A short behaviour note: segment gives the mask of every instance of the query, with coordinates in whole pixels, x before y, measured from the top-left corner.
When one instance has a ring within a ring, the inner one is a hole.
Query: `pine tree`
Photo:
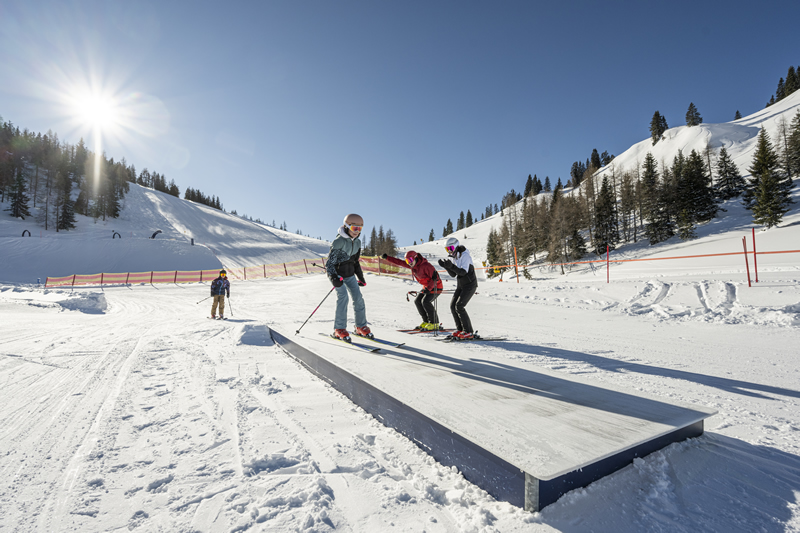
[[[735,113],[735,115],[734,120],[738,120],[742,118],[742,116],[739,110],[738,109]]]
[[[665,117],[663,117],[657,110],[651,119],[650,130],[653,145],[663,138],[663,134],[668,128]]]
[[[649,151],[645,157],[642,172],[643,216],[648,222],[645,228],[645,232],[651,245],[664,241],[674,235],[673,223],[670,219],[666,197],[667,188],[660,186],[656,160]]]
[[[601,168],[602,164],[599,153],[598,153],[597,149],[593,149],[590,159],[590,166],[593,167],[595,171]]]
[[[685,117],[686,121],[686,125],[690,127],[699,125],[703,122],[702,118],[694,104],[690,102],[690,104]]]
[[[435,230],[431,229],[428,239],[428,242],[431,242],[435,240],[435,236],[434,231]]]
[[[746,183],[744,179],[740,174],[738,168],[728,153],[724,146],[720,150],[717,165],[718,180],[714,186],[714,193],[716,198],[721,201],[726,201],[739,196],[743,193],[746,187]]]
[[[27,196],[24,175],[21,167],[17,167],[15,174],[16,176],[8,190],[8,196],[10,203],[10,207],[5,210],[10,211],[11,217],[24,219],[31,216],[28,205],[30,198]]]
[[[793,202],[790,195],[792,186],[791,177],[785,177],[781,175],[778,157],[766,131],[763,127],[760,132],[752,164],[749,170],[752,176],[749,181],[749,186],[745,196],[745,206],[753,212],[753,222],[770,228],[779,224]]]
[[[453,225],[451,219],[448,219],[444,229],[443,232],[443,237],[445,237],[450,234],[453,233]]]
[[[456,230],[461,230],[465,228],[466,226],[465,216],[463,211],[461,211],[459,217],[457,221],[457,225]]]
[[[606,250],[614,250],[619,240],[619,236],[616,221],[616,202],[607,176],[604,175],[601,186],[600,191],[595,202],[595,230],[594,234],[595,252],[598,256],[606,253]]]
[[[780,77],[776,91],[775,96],[775,101],[779,101],[781,100],[786,96],[785,93],[784,79]]]
[[[679,188],[682,192],[679,204],[679,213],[684,210],[689,214],[691,224],[708,222],[716,216],[719,207],[715,200],[710,178],[707,172],[702,156],[693,149],[686,161],[679,183]]]
[[[792,171],[792,178],[796,177],[800,177],[800,111],[798,111],[792,120],[789,131],[787,152],[786,156]]]
[[[465,227],[469,227],[473,225],[474,221],[473,222],[473,217],[470,211],[471,210],[467,210],[466,218]]]
[[[529,173],[529,175],[526,182],[524,190],[524,196],[527,197],[531,195],[532,194],[533,186],[533,180],[531,175]]]
[[[798,79],[799,73],[796,71],[794,66],[790,66],[788,70],[787,76],[784,87],[785,95],[788,96],[792,94],[796,90],[800,89],[800,79]]]
[[[551,185],[550,181],[549,176],[546,176],[544,184],[544,191],[547,192],[551,192]]]

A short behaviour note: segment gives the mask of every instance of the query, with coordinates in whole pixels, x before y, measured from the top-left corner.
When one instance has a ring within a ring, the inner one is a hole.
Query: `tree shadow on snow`
[[[796,398],[800,398],[800,391],[770,385],[703,374],[682,370],[665,368],[638,363],[623,361],[588,353],[512,342],[504,342],[503,347],[507,350],[579,363],[585,363],[602,370],[613,372],[624,372],[672,378],[696,383],[733,393],[754,397],[768,399],[772,398],[760,393],[765,393]],[[484,361],[489,364],[499,365],[503,364],[495,361]]]

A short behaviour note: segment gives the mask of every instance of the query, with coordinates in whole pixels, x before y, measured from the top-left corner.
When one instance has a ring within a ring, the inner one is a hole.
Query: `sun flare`
[[[101,95],[89,95],[77,99],[75,106],[75,110],[76,114],[84,124],[93,128],[98,128],[103,129],[115,125],[118,121],[119,117],[114,103],[112,99]]]

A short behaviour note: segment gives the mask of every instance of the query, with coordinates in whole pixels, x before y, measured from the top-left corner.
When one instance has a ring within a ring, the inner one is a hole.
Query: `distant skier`
[[[333,336],[347,341],[351,339],[346,328],[347,324],[347,316],[348,294],[352,297],[355,316],[356,335],[374,338],[367,324],[365,303],[360,288],[366,285],[360,263],[361,242],[359,238],[363,228],[363,218],[356,214],[347,214],[331,246],[326,265],[326,271],[337,293],[337,301]]]
[[[410,268],[413,276],[424,288],[418,294],[415,300],[416,307],[423,320],[417,329],[431,331],[439,329],[440,324],[437,312],[434,306],[434,302],[438,297],[443,288],[441,279],[433,266],[421,255],[412,250],[405,253],[405,261],[383,254],[381,257],[393,265]]]
[[[455,237],[447,238],[446,245],[449,259],[439,259],[438,264],[457,280],[457,287],[452,298],[450,308],[458,330],[452,336],[461,340],[470,340],[475,336],[469,316],[466,311],[465,307],[477,290],[477,280],[472,259],[468,251]]]
[[[225,297],[230,297],[230,284],[227,278],[226,270],[220,270],[219,277],[212,281],[211,286],[211,295],[213,299],[211,314],[211,318],[216,318],[217,307],[219,306],[219,319],[224,319]]]

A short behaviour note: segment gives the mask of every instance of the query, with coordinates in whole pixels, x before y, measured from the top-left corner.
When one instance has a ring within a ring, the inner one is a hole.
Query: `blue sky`
[[[790,65],[800,66],[800,2],[433,2],[411,1],[147,2],[3,1],[0,8],[0,117],[42,134],[51,128],[63,142],[96,144],[96,131],[77,115],[71,102],[92,91],[113,100],[117,119],[100,130],[106,155],[163,174],[178,184],[220,197],[225,208],[331,240],[344,215],[353,211],[364,216],[366,227],[392,228],[402,246],[426,238],[432,228],[439,238],[447,220],[469,210],[478,217],[512,188],[521,191],[529,174],[567,181],[572,161],[588,159],[593,148],[616,155],[647,136],[651,115],[658,109],[672,126],[682,125],[690,101],[696,105],[705,122],[728,122],[738,109],[744,116],[763,108]]]

